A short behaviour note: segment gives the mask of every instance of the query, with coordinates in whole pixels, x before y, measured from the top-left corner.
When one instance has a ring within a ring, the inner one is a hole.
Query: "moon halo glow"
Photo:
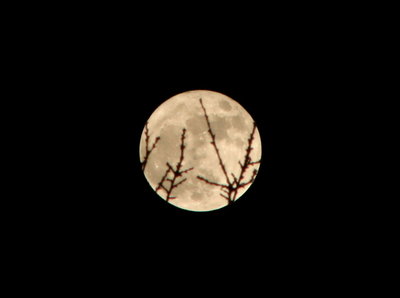
[[[149,184],[156,193],[163,199],[174,206],[191,211],[209,211],[221,208],[233,203],[242,196],[255,180],[260,165],[261,155],[261,140],[258,130],[254,121],[247,111],[237,102],[224,94],[207,90],[194,90],[178,94],[163,102],[152,114],[146,123],[141,136],[139,152],[142,169]]]

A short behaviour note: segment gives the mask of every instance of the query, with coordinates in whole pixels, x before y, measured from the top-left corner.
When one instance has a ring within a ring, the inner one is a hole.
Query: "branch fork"
[[[167,167],[166,171],[163,176],[156,189],[156,192],[163,190],[166,194],[166,201],[172,200],[178,198],[171,195],[173,190],[183,183],[188,179],[184,178],[178,182],[176,178],[184,176],[182,175],[194,169],[193,167],[183,170],[181,170],[184,159],[185,139],[186,131],[183,127],[181,136],[180,155],[179,161],[177,163],[175,168],[168,162],[166,162],[166,167]]]
[[[143,160],[141,163],[142,167],[142,171],[146,170],[145,169],[150,155],[156,147],[157,144],[161,138],[159,137],[161,136],[156,137],[156,138],[153,144],[150,147],[150,138],[148,126],[148,122],[146,122],[145,127],[145,152]]]
[[[219,161],[219,165],[224,175],[226,180],[226,184],[223,184],[208,180],[207,178],[201,176],[197,176],[198,179],[208,184],[215,186],[220,186],[222,193],[220,193],[220,196],[227,200],[227,203],[230,204],[236,200],[238,191],[242,188],[252,183],[257,175],[257,169],[254,169],[251,177],[248,181],[244,182],[244,175],[246,171],[249,167],[260,163],[260,161],[252,161],[250,154],[253,149],[252,144],[254,140],[254,136],[256,128],[255,122],[253,122],[253,126],[252,130],[248,139],[248,145],[246,149],[244,158],[243,163],[239,161],[240,168],[240,172],[238,176],[231,172],[231,179],[227,173],[225,165],[221,157],[216,141],[216,136],[212,129],[206,109],[203,103],[202,98],[199,99],[202,108],[208,129],[208,132],[211,138],[210,144],[212,145]]]

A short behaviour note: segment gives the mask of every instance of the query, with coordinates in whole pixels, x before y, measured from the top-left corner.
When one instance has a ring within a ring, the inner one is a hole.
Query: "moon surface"
[[[178,94],[165,101],[152,113],[142,133],[140,142],[139,155],[145,177],[152,188],[160,197],[176,207],[192,211],[209,211],[222,208],[234,202],[242,196],[254,181],[259,169],[262,151],[260,135],[254,121],[248,112],[237,102],[224,94],[207,90],[194,90]]]

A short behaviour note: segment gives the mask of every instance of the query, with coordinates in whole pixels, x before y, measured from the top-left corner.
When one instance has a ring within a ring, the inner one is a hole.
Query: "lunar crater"
[[[222,100],[219,102],[219,106],[220,106],[222,110],[226,111],[230,111],[232,108],[230,104],[228,104],[230,103],[224,100]]]

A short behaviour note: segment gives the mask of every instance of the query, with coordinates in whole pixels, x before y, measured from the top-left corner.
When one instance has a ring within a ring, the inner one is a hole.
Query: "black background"
[[[134,44],[129,42],[127,48],[118,44],[116,49],[105,47],[107,54],[103,50],[98,53],[93,47],[77,60],[79,65],[70,75],[74,115],[79,115],[76,147],[79,163],[76,169],[79,179],[72,182],[79,187],[69,204],[73,214],[78,214],[76,228],[85,238],[88,233],[100,238],[104,235],[120,240],[140,235],[156,241],[163,239],[175,249],[191,240],[206,247],[220,241],[227,247],[253,247],[248,241],[283,243],[295,241],[319,241],[338,221],[331,222],[335,208],[331,199],[333,189],[325,187],[324,167],[330,166],[324,153],[326,128],[324,118],[330,117],[329,105],[334,95],[323,68],[332,67],[320,54],[298,48],[291,50],[292,44],[249,42],[237,48],[222,37],[209,40],[203,38],[200,46],[197,39],[191,42],[184,39],[170,40],[158,48],[152,43],[138,53],[133,50]],[[165,203],[150,188],[141,171],[138,153],[140,136],[146,120],[161,103],[175,94],[193,89],[207,89],[223,93],[237,100],[256,120],[263,143],[263,160],[257,180],[244,197],[232,206],[211,212],[197,213],[182,210]],[[233,44],[241,40],[232,39]]]
[[[121,279],[140,274],[155,280],[167,278],[178,278],[194,285],[198,283],[191,278],[205,271],[212,283],[219,284],[220,278],[235,276],[261,278],[266,276],[251,274],[269,265],[269,279],[282,282],[279,276],[286,276],[288,269],[296,276],[310,266],[317,272],[329,264],[341,261],[343,240],[353,235],[347,231],[347,211],[343,208],[344,198],[337,196],[332,180],[332,154],[326,155],[325,147],[335,145],[326,139],[329,129],[325,124],[331,113],[329,106],[334,97],[333,90],[321,68],[331,66],[307,51],[303,52],[270,48],[269,44],[262,44],[236,49],[227,46],[223,40],[218,39],[212,48],[205,51],[208,42],[200,49],[194,50],[196,43],[178,43],[185,50],[174,54],[175,41],[167,45],[172,49],[166,52],[135,54],[128,49],[114,52],[103,62],[102,54],[94,61],[91,53],[78,61],[90,61],[87,66],[72,71],[70,81],[72,94],[65,98],[73,112],[67,123],[73,123],[72,167],[67,165],[67,184],[55,192],[65,199],[54,204],[59,208],[52,212],[57,224],[54,232],[71,262],[82,260],[89,272],[113,269]],[[166,203],[154,193],[141,171],[138,151],[140,138],[145,122],[154,110],[165,100],[178,93],[196,89],[206,89],[224,93],[239,102],[254,117],[261,135],[263,150],[262,163],[256,180],[243,197],[231,206],[210,212],[193,212],[182,210]],[[180,273],[175,277],[171,272],[171,268]]]
[[[258,268],[269,268],[269,274],[279,279],[289,268],[296,276],[311,265],[315,273],[340,260],[359,226],[351,220],[354,205],[345,193],[339,193],[338,186],[344,182],[337,167],[341,163],[337,154],[345,144],[337,141],[335,132],[341,126],[337,111],[345,108],[352,94],[347,92],[352,70],[346,59],[353,54],[348,44],[348,35],[340,35],[335,22],[324,22],[324,13],[311,19],[292,10],[285,9],[276,15],[270,11],[253,15],[253,9],[246,20],[237,15],[225,14],[226,18],[219,19],[219,13],[207,18],[185,14],[175,18],[165,16],[156,22],[139,20],[129,15],[99,14],[87,11],[81,17],[67,18],[60,25],[50,29],[52,22],[44,23],[45,35],[35,34],[31,45],[37,45],[38,56],[31,54],[36,62],[30,71],[45,85],[43,108],[50,118],[44,125],[59,124],[51,128],[51,144],[47,150],[56,169],[46,183],[49,196],[30,204],[41,211],[36,213],[34,232],[49,244],[45,251],[79,268],[86,268],[88,272],[113,270],[122,279],[137,273],[153,278],[171,275],[170,268],[177,268],[180,277],[205,269],[214,282],[219,283],[221,276],[246,276]],[[206,89],[224,93],[239,102],[252,116],[256,122],[262,139],[262,162],[258,176],[245,195],[231,206],[210,212],[193,212],[182,210],[164,202],[149,186],[141,170],[138,150],[140,138],[145,122],[160,104],[177,93],[196,89]]]

